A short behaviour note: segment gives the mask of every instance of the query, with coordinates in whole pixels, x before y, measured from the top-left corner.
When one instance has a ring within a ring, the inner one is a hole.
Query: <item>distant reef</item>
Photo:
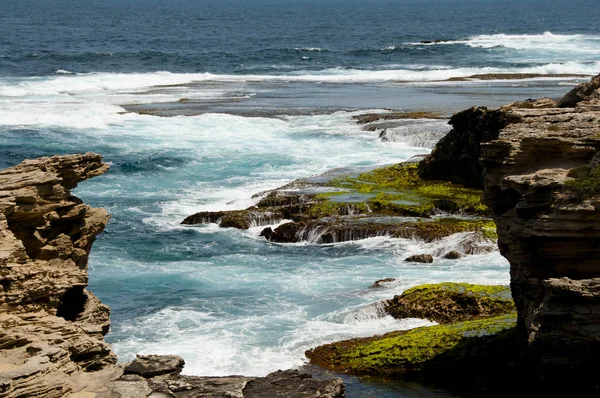
[[[496,225],[500,252],[510,261],[511,291],[517,313],[512,313],[504,306],[505,313],[472,320],[450,319],[443,310],[451,292],[469,292],[469,288],[446,287],[431,289],[417,302],[421,304],[414,308],[413,292],[409,291],[390,302],[403,304],[393,312],[398,316],[422,316],[445,324],[361,339],[349,340],[315,348],[307,353],[313,363],[332,369],[350,373],[423,379],[440,383],[464,394],[498,396],[532,394],[597,395],[600,390],[597,359],[600,354],[600,74],[589,82],[579,85],[557,101],[547,98],[518,102],[496,109],[472,108],[454,115],[449,122],[454,127],[418,165],[419,177],[426,179],[443,180],[483,189],[483,203],[489,207]],[[457,301],[463,305],[475,301],[473,294]],[[449,303],[456,305],[457,295]]]

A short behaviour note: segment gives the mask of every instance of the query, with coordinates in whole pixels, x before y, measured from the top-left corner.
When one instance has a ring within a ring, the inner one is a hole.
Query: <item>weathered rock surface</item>
[[[557,106],[560,107],[575,107],[579,102],[584,101],[589,101],[593,99],[598,99],[598,90],[600,87],[600,75],[596,75],[590,82],[583,83],[577,86],[570,91],[558,101]]]
[[[563,368],[584,375],[591,367],[600,350],[600,197],[594,190],[594,180],[584,181],[591,185],[588,197],[579,197],[571,192],[568,185],[578,180],[574,171],[584,168],[595,169],[594,160],[600,148],[600,74],[589,83],[578,86],[558,102],[562,108],[536,109],[505,109],[506,117],[514,121],[502,130],[497,139],[482,145],[482,162],[485,180],[484,201],[493,209],[498,231],[500,252],[511,262],[511,288],[519,313],[518,324],[522,339],[528,342],[530,348],[540,353],[545,371],[551,373]]]
[[[397,319],[406,318],[422,318],[441,323],[447,323],[471,320],[502,315],[516,311],[509,288],[505,286],[485,285],[476,285],[464,283],[456,283],[447,282],[439,284],[422,285],[409,289],[385,302],[385,309],[387,313]]]
[[[25,161],[17,166],[0,171],[0,398],[56,398],[69,396],[74,398],[209,397],[227,397],[236,398],[265,396],[306,397],[343,397],[343,385],[340,379],[318,381],[297,372],[281,372],[265,378],[180,376],[185,361],[177,356],[141,355],[130,364],[116,365],[116,356],[103,338],[109,328],[109,309],[86,289],[88,281],[87,262],[92,243],[108,222],[110,216],[102,209],[94,209],[69,193],[79,182],[104,173],[109,169],[98,154],[88,153],[81,155],[56,156]],[[246,393],[244,389],[251,379],[258,383]]]
[[[109,325],[109,309],[85,289],[88,281],[87,260],[92,243],[108,222],[109,217],[106,211],[89,207],[68,192],[79,182],[104,173],[109,169],[99,155],[89,153],[82,155],[59,156],[26,161],[15,167],[0,171],[0,349],[0,397],[46,396],[59,397],[75,389],[69,378],[79,372],[96,371],[115,363],[117,358],[103,339]]]
[[[258,378],[248,382],[243,391],[244,397],[251,398],[284,398],[291,397],[306,398],[315,396],[315,391],[317,391],[318,397],[327,398],[340,398],[344,397],[344,386],[341,379],[332,379],[323,381],[314,379],[309,374],[304,374],[294,370],[274,372],[263,378]]]

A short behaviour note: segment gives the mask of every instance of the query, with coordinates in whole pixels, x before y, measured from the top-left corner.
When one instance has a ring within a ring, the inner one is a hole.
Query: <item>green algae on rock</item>
[[[496,317],[435,326],[422,327],[405,331],[397,331],[374,337],[353,339],[320,346],[305,352],[311,363],[334,371],[343,373],[381,375],[403,375],[418,371],[426,370],[431,367],[435,367],[438,363],[469,355],[470,345],[479,343],[483,338],[492,338],[501,332],[513,329],[516,324],[516,311]]]
[[[381,209],[393,212],[399,212],[412,210],[422,216],[430,214],[432,210],[437,209],[452,212],[459,212],[484,215],[489,213],[487,207],[481,203],[481,190],[443,181],[422,179],[419,175],[417,164],[401,163],[394,165],[380,168],[361,174],[355,178],[348,177],[344,179],[333,180],[328,185],[362,193],[376,194],[375,198],[368,200],[367,203],[371,203]]]
[[[480,201],[481,191],[442,181],[425,180],[419,177],[417,165],[410,162],[369,170],[336,169],[322,175],[295,181],[280,188],[255,195],[257,205],[244,210],[213,212],[200,212],[186,218],[182,223],[190,225],[216,223],[223,227],[246,229],[257,226],[268,227],[260,234],[270,241],[284,243],[307,241],[318,244],[333,243],[382,236],[422,240],[428,242],[461,232],[477,232],[475,240],[488,246],[496,241],[495,225],[488,219],[488,209]],[[482,252],[479,248],[466,248],[460,254],[473,254]],[[459,217],[433,218],[442,211]],[[267,226],[281,222],[285,219],[294,221],[273,228]],[[481,218],[464,218],[465,214]]]
[[[385,305],[386,312],[395,318],[423,318],[440,323],[446,323],[471,320],[501,315],[515,311],[514,303],[511,298],[510,288],[507,286],[444,282],[445,283],[422,285],[409,289],[387,301]]]
[[[567,175],[575,179],[566,181],[564,185],[568,192],[573,194],[577,199],[582,200],[589,198],[600,193],[600,167],[592,167],[585,165],[572,169]]]

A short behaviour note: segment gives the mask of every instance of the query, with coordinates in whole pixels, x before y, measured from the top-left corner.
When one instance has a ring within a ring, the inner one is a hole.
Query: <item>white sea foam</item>
[[[321,48],[317,47],[297,47],[299,48],[295,48],[295,50],[300,51],[318,52],[326,51]]]
[[[122,360],[131,360],[135,353],[174,354],[182,356],[186,362],[185,373],[212,376],[221,376],[233,374],[242,374],[252,376],[263,376],[275,370],[299,366],[307,362],[303,352],[315,346],[346,338],[359,337],[422,326],[433,325],[429,321],[414,319],[396,320],[388,316],[376,318],[370,317],[350,317],[348,322],[334,321],[336,314],[305,320],[306,314],[301,310],[288,310],[266,316],[233,317],[226,319],[214,314],[190,310],[168,308],[129,325],[122,324],[117,333],[129,334],[130,338],[114,344],[113,348]],[[263,340],[276,329],[278,324],[287,325],[278,335],[270,337],[275,344],[265,345]]]
[[[555,52],[566,52],[580,54],[598,54],[598,45],[600,45],[600,35],[594,35],[574,34],[570,35],[562,34],[554,34],[550,32],[546,32],[539,34],[508,34],[476,35],[464,40],[444,40],[425,43],[424,42],[406,43],[407,45],[428,46],[451,45],[464,45],[477,48],[493,48],[500,47],[521,50],[541,50]]]
[[[529,73],[550,74],[561,73],[596,74],[600,68],[600,61],[582,62],[569,61],[561,63],[550,63],[534,67],[505,69],[495,68],[463,68],[363,70],[337,68],[318,71],[298,71],[274,75],[219,75],[207,73],[199,74],[180,74],[165,72],[121,74],[116,73],[62,74],[47,77],[25,78],[0,78],[0,125],[18,125],[23,126],[42,125],[75,128],[102,128],[112,124],[125,122],[137,117],[123,114],[124,110],[120,105],[125,104],[171,102],[176,102],[183,98],[194,100],[215,100],[247,98],[253,93],[240,94],[237,85],[257,81],[348,83],[381,82],[395,84],[399,82],[419,82],[424,83],[444,80],[453,77],[462,77],[484,73]],[[451,84],[477,84],[472,82],[452,82]],[[224,85],[214,86],[211,81],[219,81]]]
[[[475,36],[464,42],[467,46],[485,48],[501,47],[514,49],[541,50],[557,52],[566,51],[573,53],[587,53],[598,54],[598,47],[600,44],[600,35],[587,35],[577,34],[573,35],[555,34],[547,31],[542,34],[533,34],[513,35],[507,34],[481,35]]]
[[[271,75],[221,75],[208,73],[194,74],[181,74],[165,72],[121,74],[117,73],[61,74],[48,77],[0,79],[0,101],[10,99],[20,103],[24,100],[34,103],[69,104],[73,105],[83,102],[98,101],[114,105],[130,103],[146,103],[168,101],[176,101],[182,98],[201,99],[221,99],[231,97],[225,90],[201,83],[214,81],[237,83],[262,81],[346,83],[407,81],[414,82],[428,82],[485,73],[534,73],[549,74],[553,73],[594,74],[600,70],[600,61],[593,60],[586,62],[569,61],[561,62],[553,62],[533,67],[511,68],[453,68],[441,66],[425,68],[410,67],[397,69],[373,70],[362,70],[342,68],[335,68],[318,71],[296,71]],[[198,86],[184,86],[197,82]],[[0,118],[4,124],[5,118]]]

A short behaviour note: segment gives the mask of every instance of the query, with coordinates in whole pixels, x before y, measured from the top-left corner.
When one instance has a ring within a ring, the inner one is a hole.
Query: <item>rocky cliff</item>
[[[87,260],[92,243],[108,222],[109,216],[104,210],[91,208],[69,193],[79,182],[106,172],[108,168],[99,155],[89,154],[47,158],[22,162],[19,166],[0,171],[0,349],[0,397],[48,396],[59,397],[73,389],[65,376],[85,371],[99,370],[116,362],[116,356],[102,339],[109,326],[109,309],[87,290]]]
[[[511,288],[518,312],[517,340],[527,351],[523,369],[532,374],[532,381],[541,380],[548,386],[556,375],[577,378],[580,386],[597,387],[595,359],[600,351],[600,74],[589,82],[579,85],[557,101],[546,98],[515,103],[493,110],[474,108],[458,113],[450,121],[454,128],[419,165],[422,177],[464,182],[474,186],[484,186],[483,202],[491,208],[497,227],[499,250],[511,263]]]
[[[339,378],[321,381],[296,371],[275,372],[263,378],[237,377],[205,377],[181,376],[184,360],[175,356],[140,356],[130,364],[116,364],[117,358],[103,338],[109,328],[109,309],[86,289],[88,282],[87,263],[92,244],[109,220],[107,212],[84,204],[69,192],[80,182],[105,173],[109,168],[98,154],[88,153],[81,155],[56,156],[25,161],[17,166],[0,171],[0,398],[22,398],[26,397],[55,398],[67,396],[80,398],[201,397],[227,397],[246,398],[266,396],[279,397],[344,397],[344,386]]]
[[[481,163],[484,168],[484,202],[492,208],[498,232],[500,252],[511,262],[511,289],[519,313],[518,322],[520,336],[539,360],[542,376],[572,370],[578,375],[597,368],[594,360],[600,351],[600,183],[598,166],[600,162],[600,74],[590,82],[576,87],[553,107],[542,109],[533,107],[507,106],[500,110],[510,122],[500,131],[497,139],[482,144]],[[589,382],[597,383],[595,375]]]

